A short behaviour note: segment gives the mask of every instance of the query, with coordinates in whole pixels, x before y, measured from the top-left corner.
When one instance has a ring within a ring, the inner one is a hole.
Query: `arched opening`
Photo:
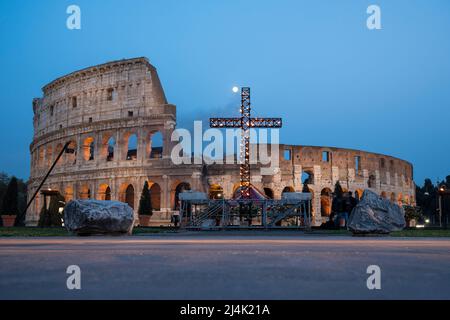
[[[57,157],[62,150],[63,148],[63,145],[60,143],[56,146],[55,153]],[[57,163],[58,166],[62,164],[63,163],[63,159],[64,158],[60,157]]]
[[[45,154],[46,159],[46,163],[47,167],[50,167],[52,164],[53,160],[52,156],[54,155],[52,153],[53,149],[51,145],[49,146],[47,146],[46,151],[46,156]]]
[[[216,184],[214,184],[210,186],[209,191],[209,198],[212,199],[223,199],[223,189],[220,185]]]
[[[73,200],[73,187],[71,186],[67,186],[64,191],[64,196],[66,204],[67,203],[72,200]]]
[[[109,161],[113,161],[114,159],[115,140],[114,138],[115,137],[110,137],[107,142],[106,147],[106,160]]]
[[[127,203],[133,210],[134,208],[134,189],[133,185],[129,184],[126,189],[125,192],[125,203]]]
[[[283,195],[283,193],[295,192],[295,189],[291,186],[286,186],[282,191],[281,195]]]
[[[332,204],[332,190],[329,188],[323,188],[321,191],[321,199],[320,197],[321,203],[321,216],[326,216],[326,217],[330,216],[331,212]]]
[[[370,175],[368,181],[368,188],[375,188],[376,186],[376,179],[375,175]]]
[[[137,158],[137,138],[136,134],[133,134],[128,137],[127,147],[127,151],[126,160],[136,160]]]
[[[84,185],[80,188],[79,197],[79,198],[83,200],[90,199],[91,199],[91,192],[90,188],[86,185]]]
[[[264,189],[264,194],[270,199],[274,199],[274,193],[272,189],[268,188],[264,188],[263,191]]]
[[[111,200],[111,190],[109,186],[108,186],[105,191],[105,200]]]
[[[161,189],[158,183],[153,183],[150,188],[151,198],[152,209],[158,211],[161,209]]]
[[[83,157],[85,161],[90,161],[94,160],[94,149],[95,151],[94,139],[93,137],[89,137],[85,139],[83,143]]]
[[[153,133],[150,138],[149,147],[149,157],[152,158],[162,158],[163,150],[163,138],[162,133],[158,131],[158,132]]]
[[[45,166],[44,165],[44,148],[42,147],[40,147],[38,153],[39,153],[38,160],[38,165],[41,167]]]
[[[179,209],[180,205],[179,194],[182,192],[186,191],[191,190],[191,187],[189,183],[185,182],[182,182],[178,184],[175,189],[174,200],[174,209],[177,210]]]
[[[110,185],[105,184],[101,184],[99,187],[98,195],[98,199],[101,200],[111,200],[111,190],[109,186]]]
[[[301,180],[302,184],[314,184],[314,178],[313,171],[311,170],[304,170],[302,171]]]
[[[72,140],[69,144],[64,155],[65,157],[65,164],[70,165],[76,164],[76,154],[77,146],[76,142]]]

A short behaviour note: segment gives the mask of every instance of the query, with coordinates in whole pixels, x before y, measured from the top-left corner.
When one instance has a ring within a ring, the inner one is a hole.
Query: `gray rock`
[[[403,208],[387,199],[381,197],[375,193],[369,190],[365,190],[361,200],[353,210],[349,219],[348,228],[354,233],[388,233],[394,231],[401,230],[406,226]]]
[[[131,234],[133,228],[134,218],[133,210],[128,204],[116,201],[84,200],[72,200],[64,207],[64,223],[66,228],[70,231],[80,235],[107,234]]]

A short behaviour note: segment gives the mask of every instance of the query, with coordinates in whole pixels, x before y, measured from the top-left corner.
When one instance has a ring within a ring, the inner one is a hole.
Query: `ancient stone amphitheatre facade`
[[[45,189],[58,190],[68,201],[76,198],[111,199],[126,202],[135,209],[136,218],[140,194],[145,180],[150,183],[154,213],[151,219],[154,225],[168,224],[179,203],[177,194],[186,189],[204,191],[215,197],[230,197],[239,183],[239,165],[174,165],[170,157],[172,145],[171,136],[176,124],[176,107],[167,101],[156,70],[145,57],[111,62],[77,71],[52,81],[43,88],[43,97],[33,99],[34,123],[34,136],[30,147],[31,157],[31,172],[28,192],[31,197],[65,143],[69,141],[74,153],[64,153],[44,186]],[[293,145],[280,145],[280,169],[275,175],[261,176],[258,169],[252,172],[252,183],[269,197],[280,198],[283,191],[303,191],[305,183],[313,195],[313,221],[318,226],[329,214],[329,197],[337,180],[345,188],[360,195],[364,189],[369,188],[381,195],[399,203],[414,204],[413,166],[406,161],[386,155],[340,148]],[[37,223],[44,196],[38,195],[27,213],[27,225],[33,225]]]

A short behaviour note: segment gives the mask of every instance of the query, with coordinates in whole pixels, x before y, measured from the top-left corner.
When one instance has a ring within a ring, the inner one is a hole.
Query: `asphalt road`
[[[287,236],[267,235],[258,236],[164,235],[165,236],[72,238],[0,238],[0,299],[217,299],[450,299],[450,240],[424,238],[420,239],[321,237],[291,235]],[[78,265],[81,270],[81,290],[69,290],[65,284],[69,275],[65,272],[69,265]],[[381,270],[381,290],[369,290],[365,282],[369,276],[366,272],[369,265],[378,265]]]

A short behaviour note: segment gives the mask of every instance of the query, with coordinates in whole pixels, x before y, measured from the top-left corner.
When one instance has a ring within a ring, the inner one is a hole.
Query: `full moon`
[[[232,89],[233,92],[236,93],[240,90],[239,89],[237,86],[234,86]]]

